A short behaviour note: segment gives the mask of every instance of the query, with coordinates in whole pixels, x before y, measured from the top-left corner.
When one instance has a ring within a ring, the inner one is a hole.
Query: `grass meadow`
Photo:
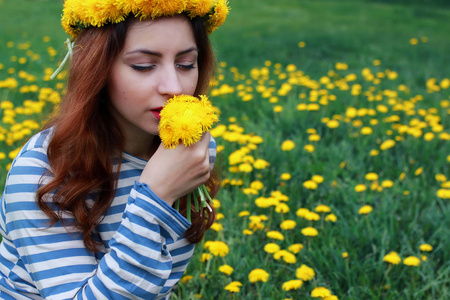
[[[220,217],[199,245],[173,299],[450,299],[450,146],[450,65],[448,60],[450,47],[450,5],[445,1],[267,0],[230,0],[231,10],[228,21],[211,36],[220,62],[216,78],[211,84],[210,98],[220,113],[220,122],[213,130],[219,149],[217,167],[221,175],[222,187],[214,202]],[[0,0],[0,177],[2,186],[10,163],[21,146],[45,121],[47,115],[56,109],[64,93],[64,72],[51,82],[49,77],[65,54],[63,42],[66,38],[59,24],[62,2],[54,0]]]

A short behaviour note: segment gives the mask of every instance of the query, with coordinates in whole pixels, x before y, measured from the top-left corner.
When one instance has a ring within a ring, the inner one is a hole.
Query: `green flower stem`
[[[193,192],[194,196],[193,194],[194,198],[195,210],[197,213],[199,210],[199,205],[197,200],[198,198],[198,189],[197,189]]]
[[[187,197],[186,212],[186,216],[189,222],[191,222],[191,194],[188,194]]]

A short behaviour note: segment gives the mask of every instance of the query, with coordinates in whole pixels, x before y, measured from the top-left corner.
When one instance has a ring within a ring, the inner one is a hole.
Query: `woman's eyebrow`
[[[136,53],[140,53],[149,55],[153,56],[162,57],[163,55],[161,52],[153,51],[146,49],[137,49],[125,53],[125,55],[130,55]],[[185,50],[183,50],[177,53],[176,56],[180,56],[186,54],[190,52],[197,51],[198,53],[198,48],[196,47],[192,47]]]

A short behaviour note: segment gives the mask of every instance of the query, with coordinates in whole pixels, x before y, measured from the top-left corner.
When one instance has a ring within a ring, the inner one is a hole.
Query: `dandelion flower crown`
[[[63,13],[61,21],[63,29],[73,38],[76,38],[82,29],[89,27],[100,27],[110,23],[115,24],[123,21],[129,16],[133,16],[141,20],[152,19],[165,16],[174,16],[185,12],[190,18],[201,17],[205,19],[204,25],[208,34],[212,32],[225,21],[229,11],[227,0],[66,0],[64,4]]]

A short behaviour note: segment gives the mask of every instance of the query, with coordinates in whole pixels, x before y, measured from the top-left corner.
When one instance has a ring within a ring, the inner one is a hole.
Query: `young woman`
[[[200,0],[147,1],[143,0],[98,0],[90,1],[66,0],[62,24],[75,41],[66,95],[57,116],[25,145],[12,164],[0,205],[0,233],[3,238],[0,248],[0,299],[167,299],[185,270],[193,253],[195,243],[200,241],[214,220],[215,212],[204,209],[197,213],[182,200],[180,212],[171,205],[204,183],[208,186],[213,197],[219,184],[212,170],[216,153],[214,141],[207,132],[198,143],[188,147],[180,146],[175,149],[166,149],[160,145],[158,134],[159,112],[166,101],[175,95],[197,95],[205,93],[214,69],[214,57],[207,35],[225,20],[228,9],[226,1]],[[185,218],[187,208],[192,211],[191,223]]]

